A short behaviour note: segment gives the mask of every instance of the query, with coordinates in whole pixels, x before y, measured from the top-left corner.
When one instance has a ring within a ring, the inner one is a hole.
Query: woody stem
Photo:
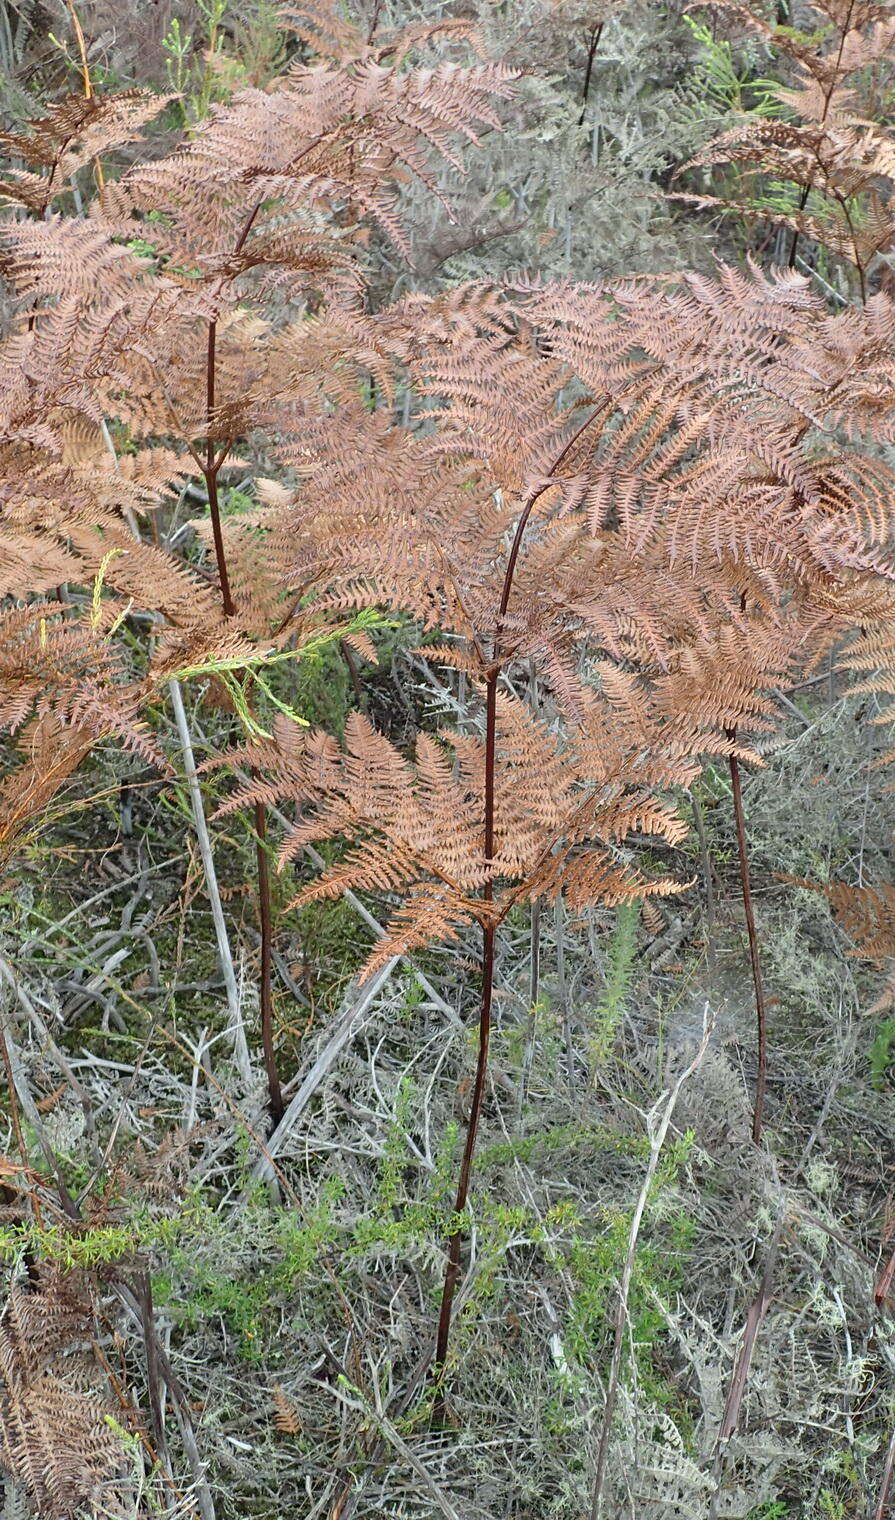
[[[502,635],[523,539],[533,508],[552,482],[552,478],[584,431],[599,413],[592,411],[572,434],[554,461],[550,474],[525,500],[516,527],[506,565],[494,636],[492,656],[486,679],[486,717],[484,775],[484,859],[487,866],[494,860],[497,690],[502,658]],[[465,1211],[485,1088],[490,1040],[494,974],[496,922],[490,907],[493,902],[493,881],[489,877],[481,895],[486,906],[483,915],[482,984],[479,1015],[477,1062],[471,1102],[454,1206],[455,1219]],[[437,1382],[441,1381],[447,1361],[454,1297],[459,1274],[463,1229],[458,1222],[448,1241],[447,1259],[438,1324],[433,1372]],[[443,1409],[443,1400],[440,1394],[436,1408]]]
[[[752,1138],[756,1144],[760,1142],[762,1131],[764,1104],[767,1076],[767,1030],[766,1007],[758,942],[753,907],[750,866],[746,836],[745,821],[738,757],[731,755],[728,760],[732,786],[741,890],[744,908],[754,989],[757,1021],[758,1065],[753,1114]]]

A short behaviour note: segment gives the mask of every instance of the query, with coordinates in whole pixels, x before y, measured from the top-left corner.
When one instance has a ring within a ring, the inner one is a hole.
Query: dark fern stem
[[[578,122],[579,126],[583,124],[586,115],[592,75],[593,66],[597,49],[602,36],[605,23],[600,22],[593,30],[589,39],[588,51],[582,95],[582,104]]]
[[[824,98],[824,104],[820,120],[821,125],[826,124],[836,87],[840,82],[841,76],[840,72],[845,45],[851,26],[852,16],[855,6],[855,0],[851,0],[840,28],[839,44],[834,66]],[[800,237],[800,229],[796,226],[791,239],[787,263],[790,268],[794,268]],[[813,185],[811,180],[803,186],[799,199],[798,209],[800,214],[805,210]],[[864,271],[860,262],[856,260],[862,294],[862,300],[866,303],[866,291]],[[780,12],[783,7],[783,0],[778,0],[778,20],[776,24],[781,25]],[[787,14],[789,10],[788,3],[786,9]]]
[[[508,557],[496,623],[491,660],[486,682],[486,721],[484,775],[484,859],[487,864],[494,859],[497,698],[497,687],[504,654],[502,644],[504,625],[525,530],[535,504],[552,482],[553,476],[597,413],[592,412],[575,431],[555,460],[546,480],[528,496],[522,508]],[[456,1220],[466,1208],[487,1075],[492,1013],[497,923],[486,906],[483,913],[482,980],[479,1016],[477,1064],[453,1213]],[[438,1390],[434,1414],[440,1418],[444,1412],[443,1381],[449,1347],[454,1297],[459,1276],[463,1239],[463,1227],[458,1223],[450,1236],[437,1331],[433,1372]],[[490,879],[482,889],[483,904],[493,904],[494,884]]]
[[[757,1021],[758,1064],[753,1113],[752,1138],[757,1145],[761,1141],[768,1063],[766,1006],[758,940],[754,916],[750,866],[747,843],[741,781],[738,760],[734,754],[728,758],[731,777],[741,891],[747,930]],[[728,730],[728,737],[734,740],[736,731]]]
[[[228,617],[233,616],[236,610],[231,591],[223,537],[217,481],[222,459],[216,453],[213,431],[213,417],[215,406],[216,348],[217,323],[213,319],[208,326],[206,373],[206,408],[208,433],[206,439],[206,454],[203,472],[208,498],[213,537],[224,615]]]

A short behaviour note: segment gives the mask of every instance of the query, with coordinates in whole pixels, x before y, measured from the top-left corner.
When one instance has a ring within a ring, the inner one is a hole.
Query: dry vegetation
[[[895,688],[895,131],[895,11],[863,0],[747,6],[523,0],[478,7],[357,6],[1,0],[0,405],[0,1061],[0,1448],[7,1520],[85,1517],[521,1520],[885,1520],[895,1505],[895,903],[890,699]]]

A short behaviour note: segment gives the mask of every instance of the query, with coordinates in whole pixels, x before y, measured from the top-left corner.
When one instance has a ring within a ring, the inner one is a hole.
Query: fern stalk
[[[825,92],[823,108],[819,120],[821,127],[826,123],[836,88],[841,82],[841,66],[846,40],[850,31],[855,0],[851,0],[841,26],[838,50],[828,86]],[[791,241],[788,258],[788,268],[794,268],[800,235],[798,227],[796,227]],[[799,200],[799,213],[804,211],[814,182],[810,180],[803,186]],[[856,261],[862,295],[862,302],[866,304],[866,288],[864,271],[860,261]],[[847,216],[850,229],[852,220]]]
[[[256,867],[260,940],[260,1005],[262,1050],[267,1080],[269,1108],[274,1126],[282,1119],[284,1107],[273,1039],[273,1000],[272,987],[273,931],[272,898],[266,840],[266,816],[263,804],[256,803],[254,810]],[[236,609],[231,590],[223,536],[217,484],[218,473],[229,449],[229,442],[218,454],[215,444],[213,423],[216,387],[216,319],[208,323],[206,370],[206,461],[204,469],[224,616],[234,616]],[[261,206],[260,199],[252,209],[243,227],[236,245],[235,254],[241,250]]]
[[[223,537],[217,482],[217,478],[223,459],[216,456],[212,422],[215,405],[216,349],[217,322],[211,319],[208,325],[206,369],[206,408],[208,432],[206,438],[206,461],[203,471],[207,491],[224,616],[233,616],[236,610],[231,591]]]
[[[524,535],[533,507],[552,483],[552,478],[582,434],[598,414],[592,411],[574,432],[557,457],[545,480],[527,497],[519,517],[507,562],[494,634],[492,657],[486,680],[486,716],[484,782],[484,857],[486,864],[494,859],[497,702],[497,688],[502,662],[501,639]],[[484,1096],[490,1041],[495,955],[496,922],[485,910],[481,967],[482,985],[479,1017],[477,1062],[470,1110],[454,1205],[454,1218],[462,1215],[466,1207],[477,1136]],[[437,1331],[434,1370],[436,1381],[441,1382],[447,1361],[454,1298],[459,1271],[463,1237],[462,1227],[458,1224],[450,1236]],[[493,880],[489,879],[483,887],[482,898],[485,904],[493,903]],[[443,1414],[444,1404],[441,1392],[436,1403],[436,1414]]]
[[[767,1030],[766,1007],[759,949],[754,916],[750,870],[739,764],[736,755],[731,755],[728,760],[732,786],[741,890],[747,931],[757,1019],[758,1065],[753,1114],[752,1138],[757,1145],[761,1140],[767,1073]]]

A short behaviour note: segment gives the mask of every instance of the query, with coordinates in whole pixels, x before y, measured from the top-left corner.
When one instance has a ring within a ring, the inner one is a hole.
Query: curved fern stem
[[[758,1065],[753,1114],[752,1138],[756,1144],[761,1140],[767,1073],[767,1032],[766,1007],[758,942],[753,909],[750,868],[745,828],[745,822],[739,766],[736,755],[730,755],[729,761],[737,839],[738,858],[742,896],[747,930],[757,1018]]]
[[[486,717],[484,783],[484,859],[487,864],[494,859],[497,695],[497,685],[504,655],[502,647],[503,630],[524,534],[534,506],[552,483],[552,478],[585,430],[599,413],[591,412],[566,442],[545,479],[527,497],[522,507],[508,556],[494,634],[492,658],[486,681]],[[454,1207],[455,1220],[464,1212],[468,1200],[469,1186],[487,1074],[493,995],[496,923],[486,907],[483,912],[482,986],[479,1016],[477,1063],[470,1109]],[[462,1227],[458,1222],[449,1239],[447,1259],[437,1331],[434,1370],[436,1381],[440,1383],[447,1361],[454,1298],[459,1271],[463,1237]],[[487,880],[482,892],[483,904],[493,903],[493,880]],[[443,1412],[443,1395],[439,1393],[435,1414]]]

